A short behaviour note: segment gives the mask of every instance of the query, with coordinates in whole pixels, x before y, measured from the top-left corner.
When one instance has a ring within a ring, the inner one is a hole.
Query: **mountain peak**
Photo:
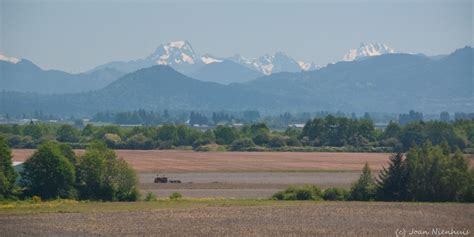
[[[150,60],[155,61],[156,64],[161,65],[168,65],[173,66],[181,64],[194,64],[199,61],[197,54],[194,51],[191,45],[188,41],[184,40],[180,40],[178,41],[173,41],[166,44],[161,45],[146,59]]]
[[[4,61],[9,62],[15,64],[16,64],[22,60],[12,57],[10,57],[0,54],[0,61]]]
[[[378,56],[384,54],[395,53],[395,50],[383,43],[360,43],[360,44],[359,48],[355,49],[351,49],[343,58],[344,61],[352,61],[367,57],[374,56]]]

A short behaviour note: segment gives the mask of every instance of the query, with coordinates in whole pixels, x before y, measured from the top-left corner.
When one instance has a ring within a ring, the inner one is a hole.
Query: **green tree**
[[[173,144],[177,144],[178,140],[179,140],[178,135],[177,129],[174,125],[166,124],[159,128],[158,133],[158,139],[161,141],[168,141],[172,143]]]
[[[350,200],[362,201],[366,201],[374,199],[375,191],[375,183],[369,166],[367,162],[363,168],[362,173],[358,180],[354,183],[353,184],[350,191]]]
[[[138,199],[137,178],[134,170],[130,168],[126,162],[121,159],[117,159],[115,152],[107,148],[107,147],[104,143],[94,142],[86,150],[83,156],[79,158],[79,161],[77,169],[77,185],[79,192],[79,198],[82,199],[103,200],[110,201],[133,201]]]
[[[388,169],[384,167],[382,171],[380,172],[377,181],[376,179],[377,187],[377,199],[381,200],[390,201],[402,201],[407,200],[408,196],[407,192],[408,182],[409,175],[408,170],[403,158],[403,153],[398,153],[392,156],[391,156]]]
[[[21,173],[21,183],[24,188],[27,195],[31,195],[39,196],[44,199],[61,198],[75,198],[75,192],[74,186],[75,180],[75,172],[74,167],[62,152],[58,144],[51,142],[47,142],[40,145],[37,150],[24,164],[24,169]]]
[[[75,142],[79,141],[80,136],[79,131],[70,125],[66,125],[65,123],[65,125],[61,125],[57,131],[57,140],[60,142]]]
[[[239,132],[234,128],[229,127],[220,125],[214,131],[217,143],[223,145],[231,144],[233,141],[239,138]]]
[[[11,150],[7,144],[7,143],[3,137],[0,137],[0,199],[9,198],[14,197],[16,189],[15,181],[16,183],[17,174],[14,169],[12,165],[12,157]]]

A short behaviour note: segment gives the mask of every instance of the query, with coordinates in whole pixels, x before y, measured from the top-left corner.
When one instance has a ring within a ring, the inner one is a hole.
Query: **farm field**
[[[344,187],[348,188],[352,182],[358,178],[360,172],[246,172],[213,172],[209,173],[166,173],[167,177],[179,180],[183,183],[175,183],[157,184],[153,183],[154,179],[154,174],[148,173],[139,173],[140,187],[143,192],[153,192],[159,197],[168,197],[174,192],[178,192],[187,197],[201,198],[206,197],[241,198],[269,198],[278,191],[285,189],[291,185],[296,185],[313,184],[322,188],[331,187]]]
[[[124,159],[134,167],[138,173],[175,172],[256,172],[260,171],[264,172],[273,171],[360,171],[365,162],[368,162],[372,169],[379,170],[387,163],[390,154],[384,153],[346,153],[324,152],[202,152],[171,150],[115,150],[118,156]],[[14,161],[23,161],[33,153],[34,149],[13,149]],[[75,150],[80,154],[84,150]]]
[[[387,163],[390,154],[378,153],[317,153],[295,152],[195,152],[191,151],[127,150],[116,150],[117,155],[127,161],[138,173],[142,193],[153,192],[159,197],[167,197],[174,192],[180,192],[184,197],[199,198],[209,197],[228,198],[269,198],[276,192],[284,189],[291,185],[315,184],[323,188],[330,187],[349,187],[352,182],[356,180],[363,165],[367,161],[376,172]],[[181,184],[154,184],[154,178],[157,173],[163,174],[172,179],[181,180]],[[35,151],[28,149],[13,149],[14,161],[23,161]],[[84,150],[75,150],[80,154]]]
[[[395,232],[408,234],[412,229],[431,232],[434,228],[445,230],[472,231],[474,224],[474,208],[473,204],[431,203],[330,202],[292,201],[285,202],[240,200],[212,200],[204,201],[182,200],[180,201],[167,201],[128,203],[71,203],[58,206],[43,204],[36,208],[24,209],[9,209],[16,214],[6,214],[7,210],[0,208],[0,230],[4,236],[34,235],[38,236],[64,236],[89,235],[123,236],[127,235],[154,236],[303,236],[397,236]]]
[[[268,198],[276,192],[284,189],[291,185],[313,184],[322,188],[333,187],[343,187],[348,188],[352,182],[356,180],[364,163],[367,161],[376,174],[388,161],[390,154],[384,153],[356,153],[300,152],[202,152],[167,150],[116,150],[117,155],[131,164],[138,174],[142,193],[153,192],[159,197],[167,197],[174,192],[180,192],[184,197],[199,198],[209,197],[228,198]],[[23,161],[33,153],[33,149],[13,149],[14,161]],[[153,182],[156,174],[163,174],[172,179],[181,180],[181,184],[157,184]],[[84,150],[75,150],[79,155]]]

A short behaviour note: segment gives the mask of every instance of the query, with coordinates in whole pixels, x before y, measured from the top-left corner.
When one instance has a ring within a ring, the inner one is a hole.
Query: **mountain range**
[[[242,57],[238,54],[232,57],[218,57],[207,54],[200,55],[196,53],[191,45],[188,41],[183,40],[181,41],[175,41],[160,45],[154,52],[145,58],[126,62],[122,61],[117,61],[104,64],[93,69],[92,71],[105,68],[112,68],[124,72],[130,72],[155,65],[167,65],[184,74],[190,76],[194,76],[203,74],[200,70],[205,71],[206,77],[201,79],[207,81],[218,82],[224,84],[247,81],[263,75],[269,75],[273,73],[284,72],[295,72],[315,70],[320,67],[312,62],[297,61],[282,52],[278,52],[272,55],[268,54],[257,58],[249,59]],[[240,77],[237,80],[221,79],[222,70],[226,70],[228,75],[238,74],[246,76]],[[234,62],[236,65],[231,65],[230,61]],[[249,69],[255,72],[250,74]],[[231,67],[232,71],[228,71]]]
[[[0,55],[0,90],[26,92],[32,92],[46,94],[50,94],[73,93],[100,89],[106,86],[120,77],[125,74],[112,68],[105,68],[86,73],[72,74],[57,70],[43,70],[31,62],[25,59],[17,59]]]
[[[164,109],[215,111],[219,110],[240,111],[249,109],[258,110],[264,113],[271,113],[326,110],[330,111],[377,112],[399,112],[413,109],[424,112],[438,113],[442,111],[474,111],[474,93],[473,60],[474,50],[470,47],[465,47],[441,58],[433,59],[424,55],[392,53],[366,57],[362,60],[344,61],[329,65],[318,70],[308,71],[274,73],[241,83],[223,84],[198,80],[179,72],[171,65],[157,65],[131,72],[121,77],[102,89],[89,92],[57,95],[42,95],[34,93],[8,92],[4,91],[0,93],[0,112],[18,114],[41,110],[45,113],[69,115],[90,115],[100,111],[127,111],[141,109],[160,111]],[[218,64],[212,63],[204,64],[208,67],[215,65],[224,65],[230,69],[220,71],[224,75],[231,75],[232,68],[242,65],[232,60],[222,60]],[[165,60],[179,61],[171,56]],[[203,71],[199,74],[205,78],[207,72]],[[215,60],[222,59],[207,56]]]
[[[267,54],[263,56],[251,59],[245,58],[237,54],[231,57],[217,57],[210,54],[198,55],[188,41],[182,40],[160,45],[155,51],[145,58],[129,61],[115,61],[104,64],[84,73],[72,74],[58,70],[43,70],[26,59],[20,59],[0,55],[0,71],[2,76],[0,80],[0,90],[38,93],[47,94],[70,93],[81,92],[100,89],[127,73],[156,65],[166,65],[190,77],[204,81],[217,82],[223,84],[240,83],[250,81],[259,77],[281,72],[297,72],[318,70],[322,67],[311,62],[298,61],[281,52],[277,52],[273,55]],[[357,60],[371,56],[381,55],[387,53],[394,53],[386,44],[361,44],[361,48],[350,50],[349,54],[343,57],[347,60]]]

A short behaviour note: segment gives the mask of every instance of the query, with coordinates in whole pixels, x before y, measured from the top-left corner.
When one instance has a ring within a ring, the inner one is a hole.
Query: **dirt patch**
[[[472,204],[427,204],[405,203],[315,202],[298,205],[278,206],[242,206],[187,208],[158,209],[145,211],[139,211],[96,213],[71,213],[0,216],[0,232],[6,236],[32,235],[39,236],[63,236],[88,235],[125,236],[123,235],[144,236],[156,235],[163,236],[396,236],[395,231],[412,231],[412,229],[430,232],[434,229],[469,231],[472,235],[474,223],[474,210]]]

